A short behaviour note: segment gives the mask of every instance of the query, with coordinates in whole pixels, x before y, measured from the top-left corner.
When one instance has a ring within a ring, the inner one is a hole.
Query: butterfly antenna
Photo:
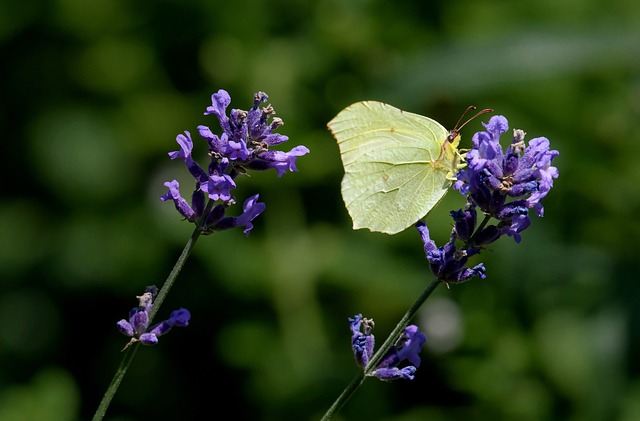
[[[464,123],[460,124],[465,115],[471,110],[475,110],[477,108],[474,106],[469,106],[461,116],[456,124],[456,125],[452,131],[452,133],[459,134],[463,127],[470,122],[481,115],[488,113],[495,111],[492,109],[484,109],[478,112],[474,115],[466,120]]]
[[[462,120],[471,110],[474,110],[478,107],[471,105],[462,113],[452,131],[457,133],[469,120],[468,120],[461,126],[460,124]]]
[[[474,115],[461,124],[461,122],[465,116],[471,111],[476,109],[477,107],[470,105],[460,117],[453,129],[449,133],[444,143],[442,143],[440,153],[435,162],[439,162],[442,158],[444,154],[445,149],[445,145],[447,141],[452,143],[459,134],[459,133],[465,125],[479,116],[484,114],[493,112],[493,109],[484,109],[478,112]]]
[[[485,108],[485,109],[477,112],[473,117],[469,117],[464,123],[460,124],[465,115],[467,115],[471,110],[475,110],[477,107],[474,105],[469,105],[462,115],[460,117],[454,128],[450,131],[445,140],[440,147],[440,153],[434,162],[439,162],[444,155],[445,145],[447,142],[452,143],[460,133],[460,130],[465,126],[472,120],[482,115],[483,114],[492,113],[493,109],[489,108]]]

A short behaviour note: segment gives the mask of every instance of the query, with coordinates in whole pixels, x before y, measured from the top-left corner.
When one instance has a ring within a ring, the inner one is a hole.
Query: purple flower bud
[[[133,327],[129,322],[124,319],[121,319],[118,323],[117,321],[117,326],[122,333],[128,336],[134,336],[134,331]]]
[[[181,308],[181,309],[173,311],[169,317],[169,320],[162,321],[150,329],[148,331],[156,336],[161,336],[170,331],[172,327],[176,326],[181,327],[189,326],[189,321],[191,318],[191,314],[186,308]]]
[[[477,213],[474,205],[470,205],[469,209],[454,211],[449,212],[455,222],[454,228],[457,238],[465,242],[469,240],[475,229],[476,225],[477,217]]]
[[[374,324],[373,320],[371,319],[362,318],[362,314],[358,314],[353,317],[348,319],[350,323],[350,327],[352,332],[352,348],[354,352],[354,356],[358,365],[364,368],[368,363],[373,353],[375,342],[375,337],[371,334]]]
[[[473,236],[473,246],[478,247],[484,247],[496,241],[500,236],[502,234],[495,225],[491,225],[481,230],[476,232]]]
[[[265,92],[260,91],[255,94],[254,93],[254,98],[253,109],[258,109],[260,103],[264,103],[264,102],[268,101],[268,96]]]
[[[172,312],[169,319],[169,323],[173,326],[185,327],[188,326],[189,322],[191,316],[189,310],[181,308]]]
[[[198,217],[202,215],[205,209],[205,194],[200,188],[196,188],[192,195],[192,207],[195,217]]]
[[[148,318],[148,314],[146,310],[142,310],[136,309],[136,310],[132,317],[130,317],[130,322],[133,327],[135,334],[139,335],[143,333],[147,329],[149,321]]]
[[[150,346],[155,345],[156,345],[158,341],[157,336],[153,333],[145,333],[141,335],[140,336],[139,341],[144,345]]]
[[[388,367],[376,369],[372,374],[374,376],[384,381],[388,381],[400,379],[404,379],[413,380],[415,376],[414,375],[417,369],[416,367],[412,366],[407,366],[401,369],[394,367]]]

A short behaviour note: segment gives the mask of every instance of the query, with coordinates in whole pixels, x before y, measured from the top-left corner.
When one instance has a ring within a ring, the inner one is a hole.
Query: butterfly
[[[353,223],[353,229],[368,229],[375,232],[394,234],[402,231],[422,218],[444,197],[455,178],[457,171],[464,167],[464,153],[458,149],[460,139],[459,130],[477,116],[494,110],[484,109],[460,125],[464,114],[476,107],[470,106],[461,117],[453,130],[449,131],[436,121],[430,118],[401,110],[388,104],[376,101],[361,101],[353,104],[340,111],[327,125],[338,144],[344,171],[341,187],[342,197]]]

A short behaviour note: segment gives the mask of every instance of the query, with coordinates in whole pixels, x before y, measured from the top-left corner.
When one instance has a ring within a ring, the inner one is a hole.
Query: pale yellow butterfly
[[[345,173],[341,185],[342,196],[353,223],[353,229],[367,228],[372,231],[394,234],[402,231],[422,218],[445,196],[458,170],[464,166],[464,155],[458,149],[460,139],[459,130],[472,119],[491,110],[483,110],[459,126],[462,116],[453,130],[449,131],[433,119],[401,110],[385,103],[374,101],[365,101],[352,104],[337,114],[327,125],[337,141]],[[476,107],[469,107],[466,112]]]

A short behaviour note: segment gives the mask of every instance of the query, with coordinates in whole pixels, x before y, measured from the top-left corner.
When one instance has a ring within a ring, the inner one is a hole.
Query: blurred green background
[[[169,203],[159,202],[167,179],[190,180],[182,163],[168,160],[177,134],[204,124],[219,132],[215,117],[202,115],[212,93],[223,87],[232,95],[232,107],[248,109],[255,91],[265,91],[285,125],[278,131],[291,137],[284,150],[303,143],[312,152],[298,160],[299,171],[279,178],[272,171],[239,180],[238,201],[258,192],[268,207],[247,239],[239,229],[202,238],[157,317],[183,306],[192,311],[191,325],[163,337],[157,347],[140,349],[107,414],[111,421],[199,419],[292,420],[318,420],[355,374],[347,318],[358,312],[375,319],[379,343],[431,279],[418,234],[412,229],[395,236],[353,230],[339,193],[342,171],[338,149],[325,124],[346,105],[365,99],[381,100],[452,126],[466,106],[490,107],[533,137],[547,136],[560,155],[554,162],[561,174],[545,203],[545,218],[535,218],[520,245],[505,237],[473,263],[485,262],[488,278],[437,290],[415,320],[429,336],[415,381],[389,383],[367,380],[336,420],[640,420],[640,291],[634,239],[640,232],[640,166],[637,162],[640,135],[640,3],[631,0],[507,1],[322,0],[314,2],[272,1],[156,1],[4,0],[0,5],[0,125],[3,136],[3,192],[0,207],[0,420],[86,420],[93,414],[119,362],[126,339],[116,329],[146,285],[163,283],[192,230]],[[450,233],[449,210],[461,207],[464,199],[454,191],[426,220],[440,245]],[[477,120],[463,131],[463,147],[481,126]],[[205,154],[205,143],[196,141],[196,153]]]

